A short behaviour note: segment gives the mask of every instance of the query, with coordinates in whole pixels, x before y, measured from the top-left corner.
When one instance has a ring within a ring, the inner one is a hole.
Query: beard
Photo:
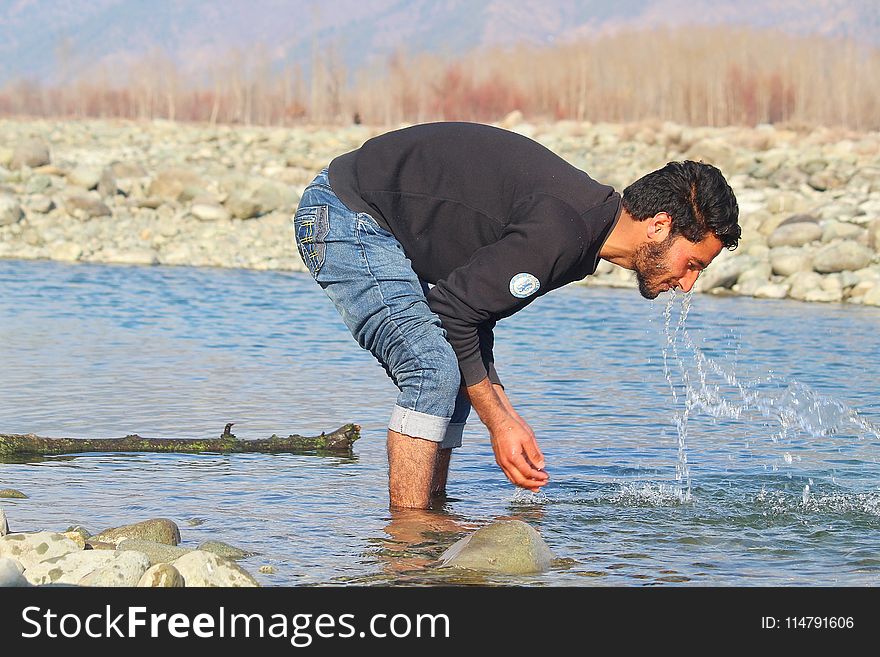
[[[638,247],[634,257],[634,267],[641,295],[647,299],[654,299],[663,291],[663,286],[670,283],[667,279],[670,270],[665,262],[666,256],[672,246],[673,238],[668,236],[662,243],[648,242]]]

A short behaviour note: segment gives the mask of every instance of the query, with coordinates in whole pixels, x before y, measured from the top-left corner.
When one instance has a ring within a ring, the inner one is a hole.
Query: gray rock
[[[734,147],[725,140],[713,138],[707,138],[699,141],[692,146],[685,154],[683,159],[702,161],[713,165],[720,169],[725,175],[729,176],[736,160],[736,151]]]
[[[880,219],[876,219],[867,224],[868,238],[868,245],[880,254]]]
[[[202,221],[227,221],[231,218],[229,211],[221,205],[210,203],[194,203],[191,210],[193,216]]]
[[[767,243],[770,248],[785,246],[799,247],[821,239],[823,235],[823,230],[818,224],[801,222],[782,225],[776,228],[768,238]]]
[[[787,283],[769,283],[759,287],[754,291],[753,296],[757,298],[774,299],[783,299],[787,297],[790,287]]]
[[[196,550],[174,561],[171,565],[175,567],[183,578],[187,587],[260,587],[259,583],[248,573],[240,567],[233,561],[211,553]]]
[[[817,214],[820,219],[825,220],[852,221],[857,217],[864,214],[864,211],[860,209],[857,205],[844,201],[836,201],[824,205],[818,209]]]
[[[138,265],[157,265],[160,261],[158,254],[155,250],[147,248],[118,249],[111,248],[103,249],[100,253],[102,262],[117,264]]]
[[[228,559],[235,560],[242,559],[254,555],[254,553],[243,550],[223,542],[217,541],[207,541],[198,546],[198,550],[209,552]]]
[[[11,587],[22,587],[30,585],[23,575],[24,569],[22,565],[18,560],[6,557],[0,558],[0,588]]]
[[[867,231],[863,227],[847,222],[842,222],[835,220],[829,220],[823,223],[821,242],[828,243],[836,239],[843,239],[855,241],[866,238]]]
[[[117,182],[111,167],[105,167],[102,171],[97,186],[98,194],[103,198],[112,197],[116,195],[119,190]]]
[[[717,287],[730,288],[744,272],[756,264],[756,259],[748,255],[728,255],[730,251],[722,250],[721,254],[712,263],[699,277],[695,286],[698,291],[707,291]]]
[[[771,250],[769,257],[770,266],[773,274],[784,276],[789,276],[799,271],[812,271],[813,267],[812,262],[812,252],[808,249],[788,247],[779,247]]]
[[[19,222],[24,216],[21,206],[17,200],[13,197],[5,194],[0,194],[0,226],[12,225]]]
[[[42,195],[35,195],[30,197],[28,204],[28,208],[33,212],[40,214],[46,214],[56,207],[54,201],[49,197]]]
[[[770,282],[771,273],[771,265],[767,262],[759,262],[753,267],[747,270],[738,278],[737,283],[733,286],[733,290],[740,294],[750,296],[754,294],[756,290]]]
[[[81,579],[94,571],[107,565],[115,559],[120,553],[115,551],[95,550],[85,550],[70,553],[48,559],[26,569],[24,574],[29,583],[36,585],[55,584],[78,584]]]
[[[791,225],[801,223],[810,223],[817,224],[821,221],[819,218],[811,214],[803,213],[798,213],[789,216],[782,221],[779,226]]]
[[[870,264],[874,255],[873,251],[862,245],[849,241],[842,241],[829,244],[816,252],[813,261],[814,270],[821,273],[828,273],[862,269]]]
[[[554,555],[536,530],[524,522],[516,520],[499,521],[478,530],[455,543],[440,557],[440,565],[467,569],[512,574],[526,574],[546,571],[551,565]]]
[[[767,210],[773,214],[789,212],[788,213],[801,211],[804,207],[806,203],[803,196],[794,192],[784,191],[772,195],[767,202]]]
[[[78,584],[82,586],[103,587],[133,587],[137,585],[151,564],[146,554],[135,551],[118,552],[114,559],[105,565],[93,571],[79,580]]]
[[[180,534],[178,526],[171,520],[164,518],[157,518],[105,530],[93,538],[97,541],[118,544],[127,539],[136,539],[147,540],[170,545],[178,545],[180,541]]]
[[[26,499],[29,497],[19,490],[15,489],[8,488],[4,489],[0,489],[0,498],[15,499]]]
[[[110,173],[117,179],[142,178],[147,177],[148,173],[144,167],[138,162],[124,161],[115,161],[109,167]]]
[[[46,192],[52,188],[52,179],[47,175],[34,175],[29,178],[25,187],[25,191],[27,195],[41,194]]]
[[[261,211],[261,207],[258,201],[245,191],[238,190],[234,190],[225,201],[224,205],[233,217],[244,220],[254,218],[260,215]]]
[[[68,262],[74,262],[80,259],[83,253],[82,247],[77,244],[70,242],[60,242],[52,244],[48,248],[48,257],[52,260]]]
[[[813,289],[806,293],[803,300],[810,302],[839,302],[843,300],[843,294],[842,290]]]
[[[207,183],[197,174],[188,169],[180,168],[172,168],[161,171],[149,186],[148,195],[170,201],[189,201],[204,193]]]
[[[18,169],[24,166],[32,168],[50,164],[51,158],[48,144],[44,141],[40,139],[31,139],[17,145],[14,150],[12,158],[10,162],[10,168],[14,169]]]
[[[76,543],[60,534],[46,531],[33,533],[11,533],[0,538],[0,557],[9,557],[17,559],[28,570],[44,560],[65,555],[69,553],[80,551]]]
[[[76,217],[85,219],[103,216],[110,216],[112,213],[109,207],[102,201],[98,198],[90,196],[78,195],[71,195],[64,199],[64,204],[65,210]]]
[[[788,277],[785,282],[790,286],[789,293],[789,297],[793,299],[804,301],[806,297],[811,291],[821,289],[822,281],[822,276],[814,271],[801,271],[793,274]]]
[[[68,184],[81,187],[87,190],[91,190],[96,189],[101,179],[102,171],[100,167],[89,165],[79,165],[69,172],[67,176],[67,180]]]
[[[880,306],[880,283],[877,283],[862,296],[862,302],[866,305],[876,306]]]
[[[809,176],[807,182],[809,186],[818,191],[824,191],[838,189],[845,186],[850,176],[846,173],[837,169],[830,169],[830,168],[815,173]]]
[[[118,549],[124,551],[133,550],[146,555],[149,558],[151,566],[162,563],[170,563],[192,551],[189,549],[157,542],[138,539],[127,539],[119,542]]]
[[[185,583],[183,578],[177,569],[171,565],[166,563],[160,563],[150,567],[137,583],[137,587],[184,587]]]
[[[4,509],[0,508],[0,537],[5,536],[10,533],[7,519],[6,514]]]

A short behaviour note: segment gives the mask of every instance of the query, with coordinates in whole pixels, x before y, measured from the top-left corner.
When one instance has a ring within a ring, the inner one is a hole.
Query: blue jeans
[[[463,427],[472,406],[463,387],[456,355],[446,339],[439,317],[431,311],[426,300],[427,284],[418,278],[400,244],[393,235],[381,227],[371,215],[349,210],[331,189],[325,168],[304,191],[293,221],[298,251],[311,274],[328,295],[359,345],[373,354],[400,391],[388,427],[399,433],[440,443],[441,448],[460,447]]]

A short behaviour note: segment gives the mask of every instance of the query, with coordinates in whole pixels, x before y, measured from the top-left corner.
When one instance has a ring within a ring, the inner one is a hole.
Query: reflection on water
[[[496,359],[512,402],[536,430],[552,481],[539,495],[513,490],[495,464],[487,436],[474,415],[466,430],[464,447],[453,456],[447,503],[431,512],[390,513],[387,504],[384,434],[396,390],[370,355],[358,349],[327,299],[307,275],[270,272],[2,261],[0,265],[0,432],[64,436],[119,437],[131,432],[150,437],[205,438],[232,421],[240,438],[319,433],[353,420],[364,427],[353,458],[282,455],[91,454],[0,463],[0,486],[22,489],[31,499],[3,501],[13,530],[62,529],[77,523],[93,530],[161,515],[179,522],[185,547],[216,538],[258,554],[242,562],[249,571],[272,564],[277,574],[258,576],[264,584],[510,583],[534,585],[877,584],[880,580],[875,537],[880,524],[880,436],[880,379],[873,356],[880,352],[879,309],[702,296],[648,304],[633,291],[570,287],[553,293],[497,326]],[[536,527],[557,554],[568,559],[546,574],[520,577],[470,576],[435,566],[440,553],[464,533],[502,516],[522,519]]]

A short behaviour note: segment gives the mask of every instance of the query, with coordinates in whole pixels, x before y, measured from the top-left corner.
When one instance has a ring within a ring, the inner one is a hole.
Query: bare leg
[[[400,509],[404,508],[429,509],[432,484],[439,447],[437,442],[407,436],[389,429],[387,447],[389,466],[389,492],[391,508]]]
[[[431,491],[433,497],[443,496],[445,493],[452,450],[451,448],[439,449],[433,476],[433,481]]]

